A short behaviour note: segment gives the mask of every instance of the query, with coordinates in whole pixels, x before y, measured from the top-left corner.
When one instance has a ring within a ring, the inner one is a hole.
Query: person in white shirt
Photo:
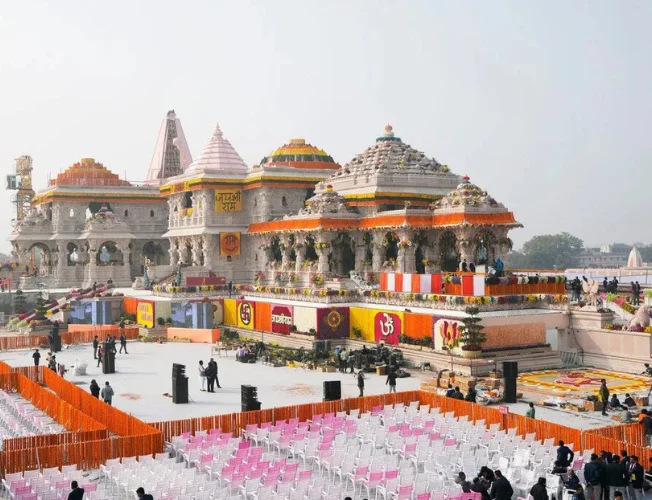
[[[206,391],[206,381],[207,381],[205,372],[205,368],[202,361],[200,359],[198,369],[200,380],[200,390],[202,391]]]

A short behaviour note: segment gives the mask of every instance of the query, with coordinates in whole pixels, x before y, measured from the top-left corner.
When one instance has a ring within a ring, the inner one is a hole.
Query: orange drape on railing
[[[60,335],[62,343],[68,345],[73,345],[87,343],[91,343],[95,335],[99,336],[101,340],[105,339],[108,333],[119,337],[123,332],[128,340],[138,339],[139,329],[131,327],[121,329],[115,325],[85,325],[91,327],[88,331],[79,331],[65,332]],[[49,344],[48,335],[28,335],[26,336],[20,336],[0,337],[0,350],[35,348]]]

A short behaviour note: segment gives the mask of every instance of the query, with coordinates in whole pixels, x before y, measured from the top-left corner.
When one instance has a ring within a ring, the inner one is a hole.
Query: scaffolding
[[[32,187],[32,181],[33,161],[31,156],[23,155],[15,160],[14,174],[7,175],[6,184],[6,189],[15,192],[11,197],[11,200],[16,206],[15,210],[16,216],[12,221],[14,224],[23,219],[27,214],[30,209],[31,203],[35,193]]]

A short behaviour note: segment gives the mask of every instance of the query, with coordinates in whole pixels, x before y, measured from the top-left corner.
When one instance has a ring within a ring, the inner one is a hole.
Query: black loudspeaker
[[[249,385],[241,385],[241,411],[246,411],[261,410],[261,403],[257,399],[257,388],[253,386]]]
[[[503,364],[503,378],[512,378],[516,379],[518,376],[518,363],[513,361],[504,361]]]
[[[172,398],[174,404],[186,404],[189,402],[188,393],[188,377],[184,377],[180,378],[172,378]]]
[[[324,401],[332,401],[341,399],[341,381],[325,381],[323,383]]]
[[[504,378],[504,386],[503,401],[506,403],[516,403],[517,399],[516,397],[517,387],[516,378]]]
[[[174,404],[186,404],[189,402],[188,391],[188,377],[185,376],[185,372],[186,366],[181,364],[174,363],[172,371],[172,398]]]
[[[115,373],[115,354],[113,350],[113,345],[105,342],[103,344],[103,351],[102,370],[103,374],[110,374]]]

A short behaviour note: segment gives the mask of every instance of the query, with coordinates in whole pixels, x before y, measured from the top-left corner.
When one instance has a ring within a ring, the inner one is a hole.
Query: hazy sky
[[[199,155],[218,121],[228,139],[250,166],[291,137],[303,137],[326,150],[342,165],[374,142],[387,122],[404,141],[472,179],[513,211],[526,228],[512,233],[517,247],[534,234],[568,231],[591,244],[615,241],[652,241],[646,221],[652,177],[652,1],[611,1],[353,1],[110,1],[0,1],[0,162],[3,174],[12,172],[14,158],[25,153],[34,157],[36,188],[44,188],[48,173],[54,174],[83,157],[93,157],[129,180],[144,180],[161,120],[172,107],[181,119],[193,156]],[[7,196],[0,196],[0,233],[9,235],[12,207]],[[9,244],[2,240],[0,250],[7,251]]]

